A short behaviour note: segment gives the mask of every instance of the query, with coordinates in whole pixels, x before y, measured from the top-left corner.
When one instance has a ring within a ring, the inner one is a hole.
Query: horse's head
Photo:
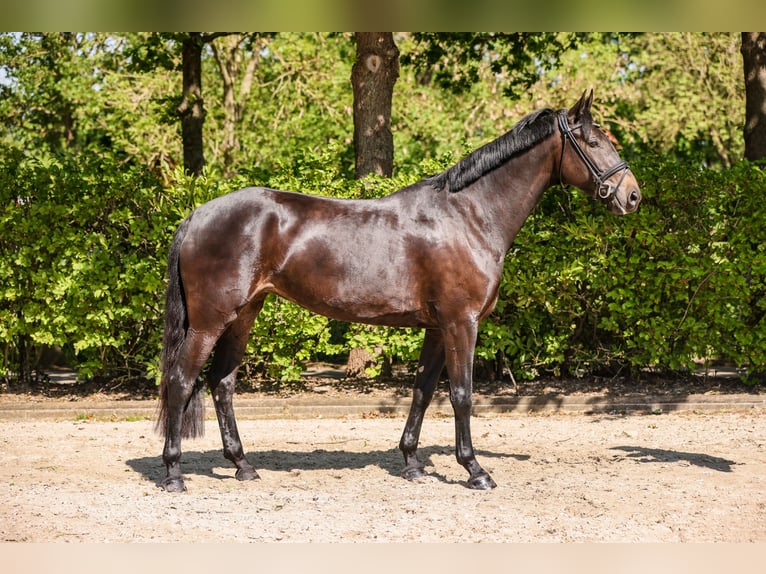
[[[581,98],[571,109],[558,112],[558,121],[562,139],[561,156],[559,162],[559,180],[562,185],[571,184],[591,193],[606,204],[612,213],[625,214],[637,211],[641,198],[638,182],[625,161],[621,159],[607,133],[594,123],[590,111],[593,98],[593,91],[588,95],[584,92]]]

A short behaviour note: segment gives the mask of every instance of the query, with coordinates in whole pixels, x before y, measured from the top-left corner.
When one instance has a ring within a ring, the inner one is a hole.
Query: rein
[[[575,138],[573,132],[574,130],[583,127],[579,125],[571,129],[568,123],[566,110],[561,110],[558,114],[558,121],[563,140],[561,157],[559,165],[559,181],[564,190],[568,186],[564,183],[562,169],[567,140],[570,141],[574,149],[585,164],[589,171],[596,181],[598,198],[605,200],[614,194],[622,183],[629,168],[628,163],[623,160],[607,170],[602,172],[586,154]],[[615,187],[606,182],[607,178],[622,170],[623,173]]]

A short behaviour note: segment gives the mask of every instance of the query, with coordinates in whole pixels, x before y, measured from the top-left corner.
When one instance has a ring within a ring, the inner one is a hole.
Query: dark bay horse
[[[476,459],[471,439],[472,371],[478,325],[495,307],[505,256],[519,230],[547,187],[570,184],[589,192],[617,215],[636,211],[641,199],[638,182],[605,133],[591,120],[593,91],[568,110],[542,109],[525,117],[509,132],[477,150],[446,171],[384,197],[371,200],[342,200],[262,188],[245,188],[204,203],[178,226],[169,254],[158,428],[166,435],[163,457],[168,473],[161,486],[168,491],[185,491],[180,465],[182,437],[200,436],[204,427],[204,383],[196,380],[209,356],[213,356],[207,380],[213,398],[226,458],[235,464],[239,481],[259,478],[243,452],[232,404],[236,375],[254,321],[268,293],[274,293],[312,311],[343,321],[425,328],[426,332],[415,380],[412,404],[399,446],[404,456],[404,478],[414,479],[426,473],[416,454],[422,422],[442,369],[446,365],[456,430],[456,458],[469,474],[468,487],[487,490],[497,485]]]

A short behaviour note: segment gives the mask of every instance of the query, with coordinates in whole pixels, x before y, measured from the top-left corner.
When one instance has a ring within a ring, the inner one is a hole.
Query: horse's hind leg
[[[416,452],[425,412],[431,401],[445,362],[444,346],[441,334],[438,330],[426,330],[424,342],[415,379],[411,409],[400,441],[399,447],[405,458],[405,467],[401,475],[410,481],[426,475],[423,465],[417,457]]]
[[[211,351],[215,338],[203,336],[190,332],[183,344],[177,360],[170,368],[166,400],[167,404],[166,435],[162,458],[168,472],[161,485],[167,492],[181,492],[186,490],[180,466],[182,437],[191,437],[200,435],[204,428],[204,396],[196,380]]]
[[[208,382],[213,398],[222,439],[224,456],[236,465],[236,479],[241,480],[250,480],[260,478],[256,471],[246,458],[239,434],[232,402],[239,365],[244,353],[254,319],[264,303],[261,301],[250,306],[241,312],[237,319],[227,330],[219,340],[216,346],[208,378]]]

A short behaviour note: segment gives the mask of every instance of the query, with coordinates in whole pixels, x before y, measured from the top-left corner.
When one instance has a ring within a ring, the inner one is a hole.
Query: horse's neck
[[[539,202],[543,194],[551,185],[555,162],[552,137],[533,149],[510,160],[478,181],[476,187],[477,200],[482,202],[486,216],[492,220],[492,225],[499,235],[504,248],[507,251],[524,223]]]

